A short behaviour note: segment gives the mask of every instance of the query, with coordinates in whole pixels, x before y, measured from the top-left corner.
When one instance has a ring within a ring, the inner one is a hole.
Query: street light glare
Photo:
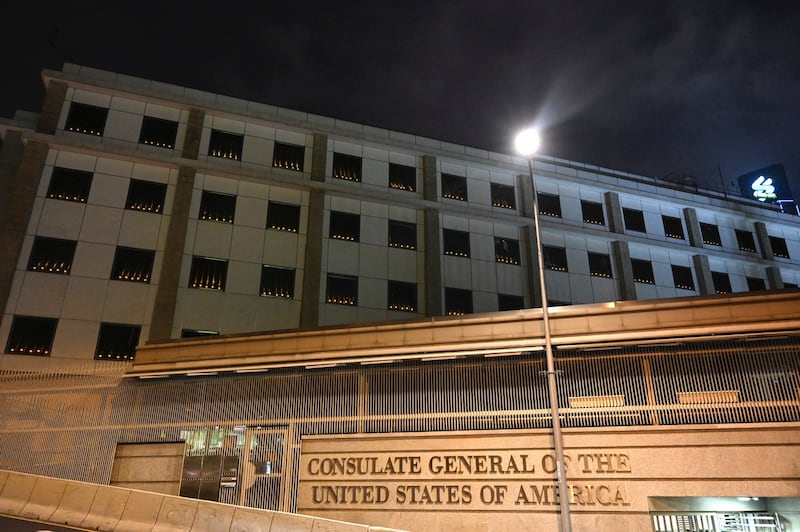
[[[521,156],[529,157],[536,153],[539,147],[540,141],[540,137],[538,131],[532,128],[524,130],[517,134],[514,144],[517,151]]]

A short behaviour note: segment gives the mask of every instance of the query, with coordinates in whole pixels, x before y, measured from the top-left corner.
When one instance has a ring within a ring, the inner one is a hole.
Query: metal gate
[[[238,505],[280,511],[292,511],[293,489],[288,489],[292,479],[294,463],[290,455],[291,447],[287,449],[289,442],[289,428],[285,427],[247,428],[245,436],[245,444],[242,451],[241,470]]]

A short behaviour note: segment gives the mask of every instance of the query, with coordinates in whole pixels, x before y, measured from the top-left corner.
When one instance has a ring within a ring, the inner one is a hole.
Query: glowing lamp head
[[[540,141],[540,137],[538,131],[534,129],[526,129],[517,134],[514,142],[515,148],[519,154],[525,157],[530,157],[536,153],[539,147]]]

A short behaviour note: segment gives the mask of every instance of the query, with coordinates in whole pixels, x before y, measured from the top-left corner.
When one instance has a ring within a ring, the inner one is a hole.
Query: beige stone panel
[[[236,507],[203,501],[198,501],[197,509],[191,530],[194,532],[211,532],[226,531],[230,529]]]
[[[165,497],[162,504],[154,527],[151,532],[169,532],[181,530],[190,530],[194,521],[199,501],[190,499],[175,497]]]
[[[155,525],[158,514],[164,498],[164,495],[135,491],[131,491],[119,522],[114,530],[118,532],[128,531],[133,532],[139,532],[143,530],[149,530]]]
[[[50,521],[68,525],[80,525],[87,515],[97,492],[98,486],[90,484],[74,482],[69,482],[65,487],[58,506],[53,514],[49,518]]]
[[[232,532],[268,532],[271,530],[274,514],[270,512],[265,512],[253,509],[249,509],[239,507],[235,508],[229,531]],[[276,528],[275,531],[283,529]]]
[[[303,532],[315,530],[314,528],[314,518],[302,515],[279,512],[274,512],[271,527],[271,532]]]
[[[124,510],[130,494],[127,490],[118,489],[111,487],[103,486],[99,486],[95,497],[88,515],[80,525],[85,528],[103,530],[113,530],[119,522]]]
[[[366,531],[371,530],[369,526],[332,520],[318,518],[313,520],[312,529],[313,532],[353,532]]]
[[[10,472],[6,481],[3,490],[0,494],[0,514],[19,515],[21,511],[29,501],[37,478],[34,476]]]

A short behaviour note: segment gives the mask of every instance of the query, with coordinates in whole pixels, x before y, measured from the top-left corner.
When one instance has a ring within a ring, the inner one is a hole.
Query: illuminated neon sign
[[[762,202],[769,203],[780,203],[781,201],[792,200],[792,192],[786,174],[784,166],[780,162],[766,167],[751,171],[738,177],[738,183],[740,192],[742,196]]]
[[[753,197],[762,202],[768,200],[771,202],[778,198],[775,192],[775,187],[773,184],[773,180],[771,177],[767,177],[760,175],[752,182],[750,187],[753,191]]]

